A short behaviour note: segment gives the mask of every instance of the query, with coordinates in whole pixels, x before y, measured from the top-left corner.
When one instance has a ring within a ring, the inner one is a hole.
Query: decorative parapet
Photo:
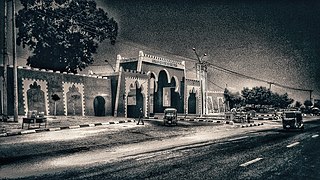
[[[92,78],[103,79],[105,78],[101,78],[103,77],[98,75],[93,75],[79,74],[64,72],[50,70],[35,68],[33,68],[29,66],[25,67],[21,66],[17,66],[18,69],[21,70],[27,70],[31,71],[46,72],[60,74],[66,75],[77,76],[90,77]],[[13,66],[9,66],[9,68],[13,68]],[[145,73],[144,71],[143,73]]]
[[[120,63],[133,62],[138,61],[138,59],[136,58],[129,58],[121,57],[119,54],[117,57],[117,61],[118,59]]]
[[[146,54],[145,54],[141,51],[139,51],[139,57],[143,62],[147,62],[157,64],[163,66],[176,68],[181,69],[185,69],[185,61],[180,61],[168,59],[152,55]]]
[[[141,71],[141,72],[134,70],[129,69],[125,69],[124,72],[128,73],[141,74],[147,74],[147,72]]]
[[[133,62],[137,62],[137,61],[141,63],[143,62],[147,62],[163,66],[168,67],[176,68],[181,69],[185,69],[185,61],[180,61],[168,59],[152,55],[146,54],[143,53],[143,51],[139,51],[139,58],[134,58],[136,57],[130,58],[125,58],[120,56],[122,55],[117,55],[116,71],[117,69],[118,71],[119,65],[120,63]],[[138,72],[139,70],[139,63],[138,65]]]
[[[200,81],[199,80],[189,79],[185,79],[185,84],[188,85],[195,85],[200,86]]]
[[[207,91],[207,94],[211,93],[214,94],[223,94],[225,92],[221,91]]]

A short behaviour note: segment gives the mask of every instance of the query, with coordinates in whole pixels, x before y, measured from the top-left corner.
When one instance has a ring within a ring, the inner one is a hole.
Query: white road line
[[[157,156],[155,155],[147,155],[149,156],[141,157],[134,160],[138,161],[146,159],[149,159]]]
[[[295,146],[299,144],[301,142],[296,142],[294,143],[293,143],[289,145],[285,146],[289,148]]]
[[[245,163],[244,163],[239,166],[244,167],[245,167],[249,165],[259,161],[263,159],[264,158],[257,158],[255,159],[254,159]]]
[[[242,136],[244,137],[239,137],[230,139],[227,141],[232,141],[244,139],[250,137],[248,136]]]
[[[312,138],[315,138],[319,136],[320,135],[315,134],[317,135],[313,135]]]

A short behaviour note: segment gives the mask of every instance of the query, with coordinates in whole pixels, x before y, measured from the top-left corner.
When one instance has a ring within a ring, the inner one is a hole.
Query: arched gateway
[[[177,109],[178,113],[185,114],[189,108],[188,114],[195,114],[201,110],[197,110],[198,104],[197,99],[195,94],[190,96],[187,91],[188,87],[199,86],[199,80],[195,79],[191,81],[186,81],[186,73],[196,73],[194,72],[186,72],[185,65],[185,61],[181,60],[173,60],[146,54],[141,51],[139,53],[139,57],[135,58],[122,58],[119,54],[117,57],[116,72],[120,73],[118,84],[119,89],[118,89],[114,111],[114,116],[119,116],[136,117],[139,107],[143,108],[146,116],[159,113],[163,113],[165,108],[171,107]],[[130,89],[128,89],[129,83],[133,81],[139,81],[138,85],[130,83]],[[142,85],[146,88],[143,93],[140,87]]]

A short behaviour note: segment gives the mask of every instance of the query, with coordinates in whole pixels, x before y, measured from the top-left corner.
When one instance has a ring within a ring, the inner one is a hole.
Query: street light
[[[198,61],[197,65],[198,64],[200,68],[199,69],[200,86],[201,96],[201,106],[200,117],[202,117],[204,113],[205,115],[206,113],[206,81],[207,69],[207,65],[205,61],[203,61],[203,58],[208,55],[206,54],[204,54],[200,57],[195,48],[193,48],[193,52],[194,51]],[[202,76],[204,76],[204,79],[203,79],[202,80]],[[204,80],[204,82],[202,81]]]

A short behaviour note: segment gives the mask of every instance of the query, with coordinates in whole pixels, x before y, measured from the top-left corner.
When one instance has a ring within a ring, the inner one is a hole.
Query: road
[[[121,127],[95,128],[89,128],[85,130],[69,130],[60,135],[62,139],[56,140],[57,134],[44,133],[41,141],[39,141],[39,134],[26,136],[15,139],[6,139],[2,142],[1,151],[2,160],[0,172],[5,177],[29,179],[318,179],[320,175],[319,140],[320,120],[307,122],[305,132],[296,131],[288,132],[282,130],[280,124],[246,128],[236,128],[232,126],[220,126],[207,123],[193,123],[185,122],[176,127],[164,127],[156,122],[147,122],[148,126],[125,125]],[[19,152],[26,149],[36,148],[38,153],[26,155],[11,155],[9,159],[5,159],[3,154],[10,154],[9,150]],[[110,144],[112,138],[119,138],[118,143]]]

